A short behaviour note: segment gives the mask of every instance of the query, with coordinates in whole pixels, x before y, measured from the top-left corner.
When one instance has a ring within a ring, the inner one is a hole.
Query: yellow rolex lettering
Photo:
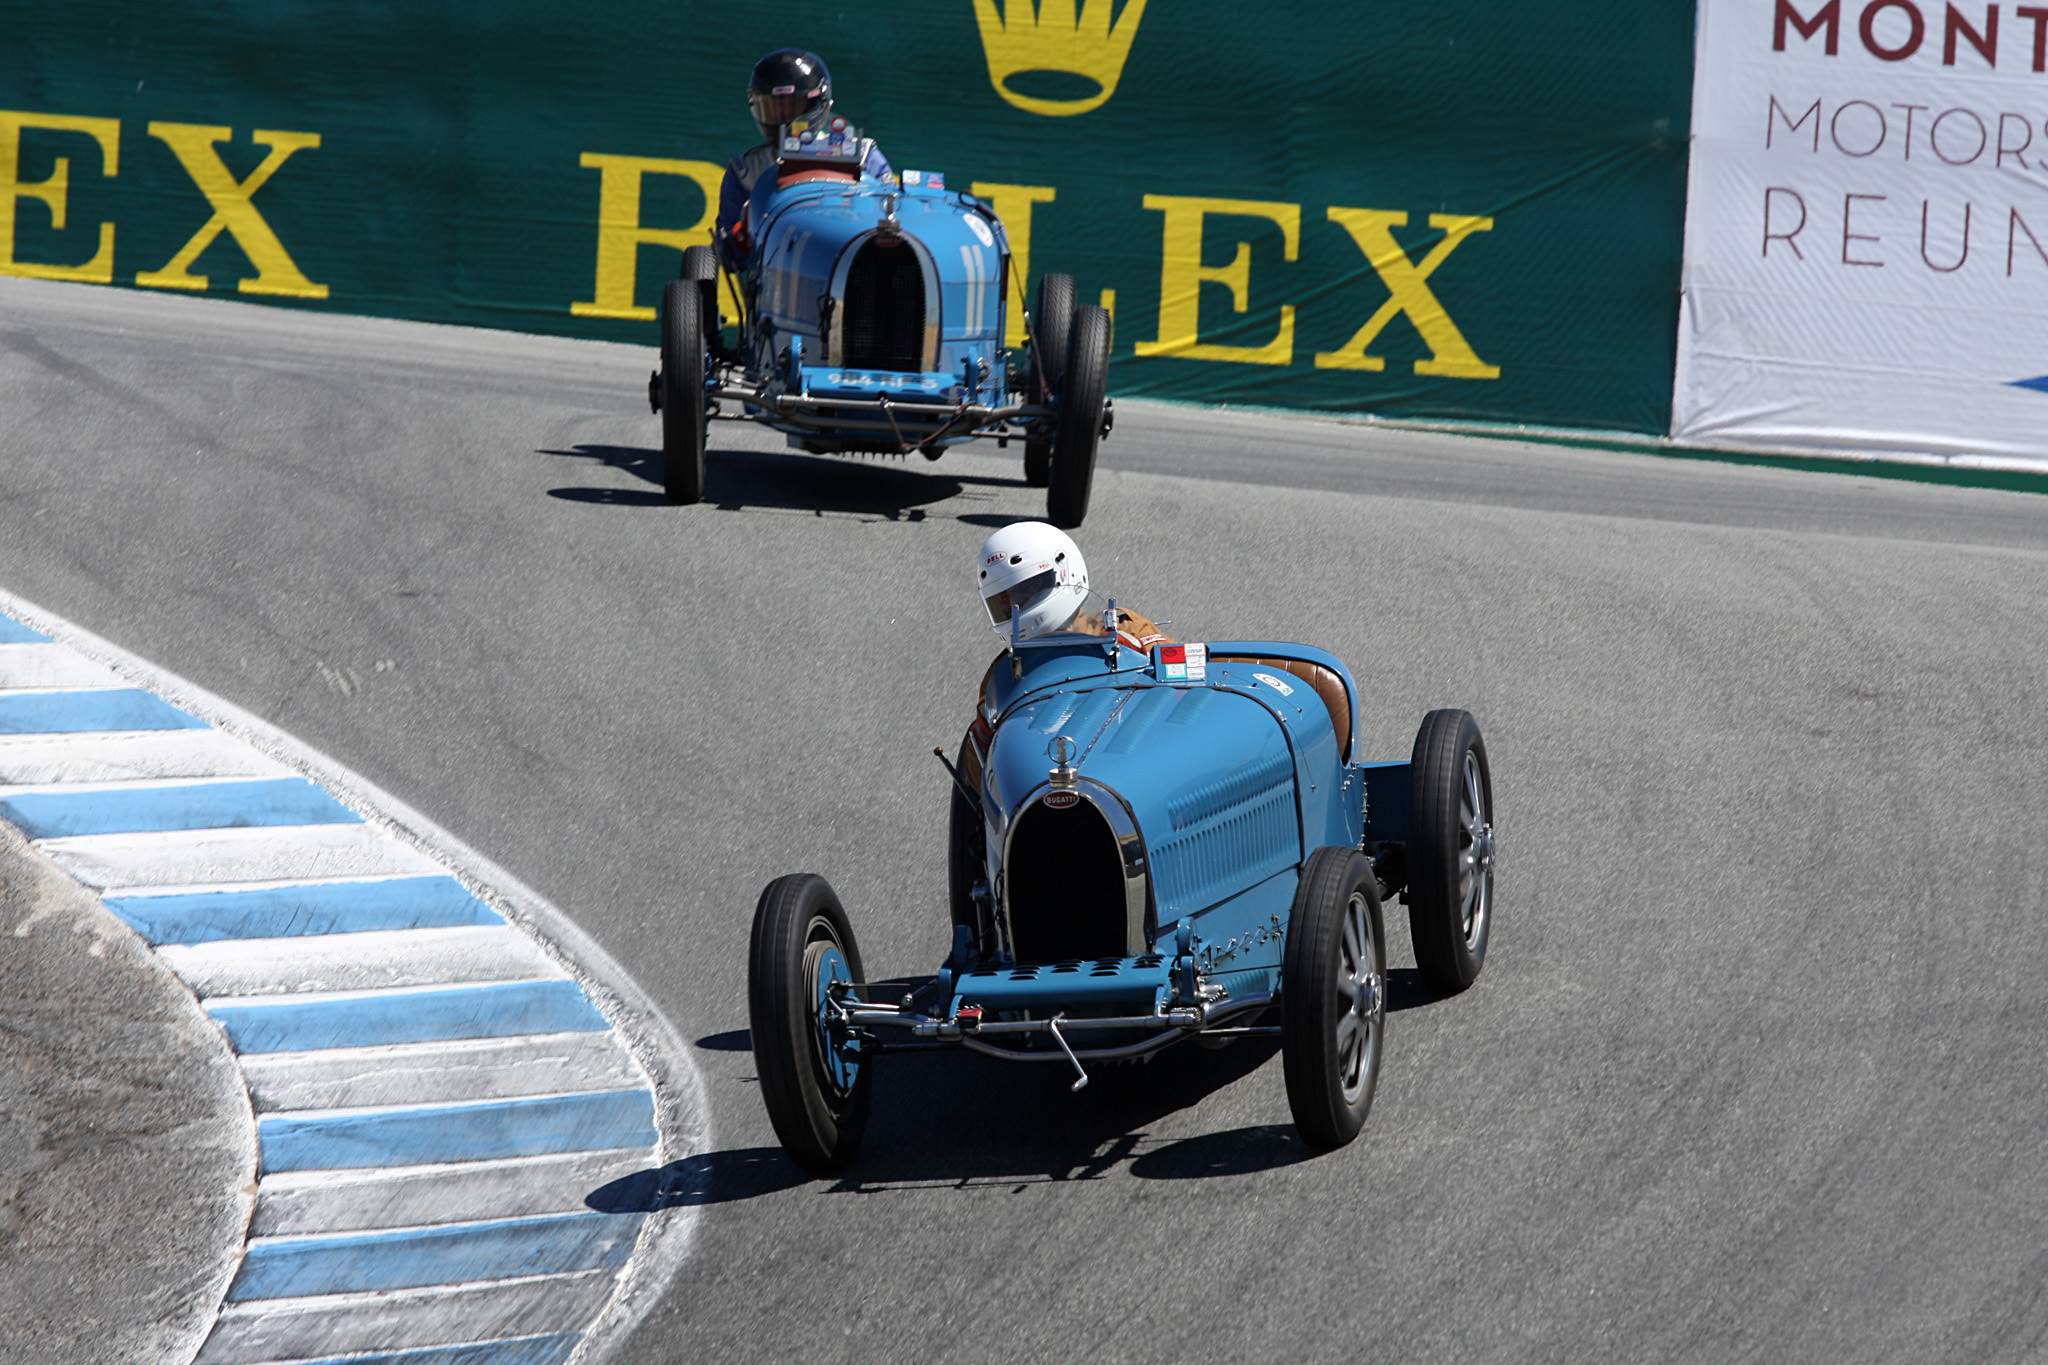
[[[969,192],[989,203],[1002,223],[1009,242],[1012,259],[1012,278],[1019,293],[1028,299],[1032,208],[1035,203],[1055,201],[1056,187],[1017,185],[974,181]],[[1009,300],[1004,345],[1016,349],[1024,344],[1024,309],[1015,298]]]
[[[1281,305],[1278,333],[1264,346],[1240,346],[1203,343],[1199,340],[1200,290],[1204,282],[1222,283],[1230,290],[1234,312],[1245,313],[1249,305],[1250,243],[1240,240],[1230,264],[1211,268],[1202,264],[1204,220],[1208,214],[1266,218],[1281,226],[1285,261],[1298,259],[1300,205],[1285,203],[1156,195],[1145,195],[1144,208],[1164,212],[1158,339],[1135,344],[1136,355],[1276,365],[1292,363],[1295,313],[1292,305]]]
[[[1314,365],[1322,369],[1384,370],[1385,358],[1366,354],[1366,349],[1397,314],[1405,314],[1432,352],[1431,358],[1413,363],[1417,374],[1476,379],[1497,379],[1501,370],[1480,360],[1425,281],[1452,252],[1472,233],[1492,230],[1493,218],[1432,214],[1428,223],[1447,235],[1418,262],[1411,261],[1390,230],[1408,224],[1407,212],[1329,207],[1328,218],[1346,228],[1391,296],[1338,351],[1315,354]]]
[[[190,268],[224,230],[230,234],[258,273],[237,283],[241,293],[326,299],[329,286],[311,281],[295,264],[276,235],[251,202],[253,197],[296,151],[320,147],[320,134],[253,129],[252,142],[272,149],[262,163],[243,180],[237,181],[213,148],[233,136],[229,127],[151,122],[147,132],[167,145],[214,211],[211,217],[162,269],[137,273],[137,285],[200,291],[209,288],[209,277],[192,274]]]
[[[114,223],[99,223],[98,247],[92,258],[77,266],[15,260],[16,207],[21,199],[37,199],[48,207],[53,231],[66,229],[70,180],[70,157],[57,157],[48,179],[24,184],[18,178],[21,133],[27,128],[84,134],[99,142],[104,176],[111,178],[118,174],[118,120],[0,110],[0,274],[110,284],[113,270]]]
[[[713,163],[674,159],[583,153],[579,164],[601,171],[595,282],[591,302],[572,302],[570,310],[574,316],[650,320],[657,316],[653,307],[635,306],[638,250],[644,244],[671,247],[679,251],[693,245],[711,245],[724,169]],[[705,209],[699,221],[686,229],[647,228],[640,223],[642,177],[649,174],[691,177],[703,190]]]

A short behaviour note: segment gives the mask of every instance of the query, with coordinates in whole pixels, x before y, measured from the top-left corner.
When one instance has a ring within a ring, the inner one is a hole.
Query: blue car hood
[[[1074,740],[1078,775],[1107,787],[1130,811],[1147,849],[1157,923],[1162,929],[1293,866],[1303,858],[1295,756],[1285,729],[1270,707],[1239,691],[1153,682],[1145,673],[1099,671],[1016,701],[999,720],[991,746],[985,784],[1000,827],[1006,827],[1027,801],[1041,799],[1052,767],[1051,746],[1062,734]]]

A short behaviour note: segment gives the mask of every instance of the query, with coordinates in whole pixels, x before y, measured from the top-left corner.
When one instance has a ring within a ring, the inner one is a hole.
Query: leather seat
[[[1291,659],[1266,658],[1244,655],[1211,655],[1212,664],[1246,663],[1270,670],[1286,672],[1312,688],[1321,699],[1332,719],[1340,761],[1348,761],[1351,735],[1351,702],[1341,677],[1332,670],[1315,663]]]

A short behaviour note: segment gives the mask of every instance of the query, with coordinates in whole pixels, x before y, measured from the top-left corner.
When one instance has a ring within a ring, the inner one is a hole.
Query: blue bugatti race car
[[[1114,421],[1106,389],[1112,323],[1105,308],[1077,304],[1071,276],[1044,274],[1020,355],[1003,344],[1012,291],[1020,292],[1003,226],[986,202],[945,186],[943,175],[906,171],[899,181],[864,171],[859,134],[835,116],[816,129],[801,120],[781,127],[779,161],[757,182],[746,207],[743,253],[731,239],[685,250],[681,278],[666,285],[661,307],[661,366],[650,379],[649,403],[662,417],[666,496],[692,504],[704,496],[707,425],[710,419],[754,421],[786,433],[792,446],[814,453],[870,452],[938,458],[948,446],[981,436],[1022,443],[1027,482],[1047,488],[1048,521],[1071,528],[1086,516],[1097,446]],[[737,342],[729,343],[720,321],[719,275],[722,260],[737,324]]]
[[[1441,991],[1463,990],[1482,968],[1493,919],[1493,796],[1486,748],[1474,719],[1461,709],[1430,712],[1406,762],[1367,762],[1356,751],[1359,700],[1354,680],[1337,657],[1307,646],[1265,642],[1161,643],[1142,653],[1117,634],[1112,600],[1107,634],[1054,633],[1012,643],[988,676],[977,723],[952,769],[952,949],[934,976],[870,982],[843,906],[824,878],[804,873],[770,882],[757,903],[750,949],[750,1023],[762,1093],[782,1146],[803,1167],[827,1170],[851,1161],[863,1135],[875,1065],[893,1051],[963,1048],[1006,1061],[1071,1066],[1078,1091],[1095,1063],[1143,1057],[1178,1042],[1278,1036],[1292,1115],[1305,1141],[1327,1147],[1349,1142],[1367,1118],[1380,1067],[1388,992],[1382,903],[1403,897],[1420,974]]]

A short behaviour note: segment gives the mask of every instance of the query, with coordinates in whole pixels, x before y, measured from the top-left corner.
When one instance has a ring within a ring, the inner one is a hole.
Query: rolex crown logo
[[[1114,93],[1140,22],[1147,0],[1128,0],[1112,26],[1112,0],[1081,0],[1078,19],[1075,0],[1035,0],[1013,0],[1003,0],[1004,12],[999,15],[996,0],[974,0],[976,16],[993,86],[1006,102],[1030,112],[1055,117],[1082,114],[1104,105]],[[1054,80],[1079,78],[1096,86],[1095,93],[1063,98],[1021,92],[1010,85],[1017,77],[1039,77],[1029,84],[1042,85],[1047,76]]]

